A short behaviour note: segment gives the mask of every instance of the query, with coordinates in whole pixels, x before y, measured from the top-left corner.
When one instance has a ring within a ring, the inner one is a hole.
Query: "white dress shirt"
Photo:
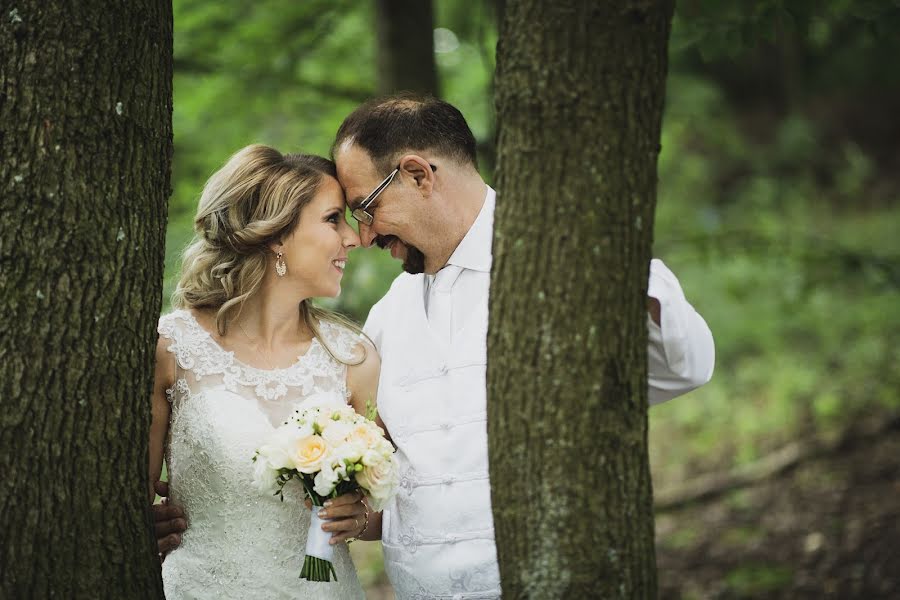
[[[488,599],[501,597],[490,502],[486,426],[486,343],[495,193],[489,186],[479,215],[447,263],[461,268],[450,289],[450,325],[445,334],[430,324],[426,309],[432,278],[425,275],[400,274],[385,297],[372,308],[365,329],[379,350],[383,363],[378,393],[378,409],[395,443],[401,472],[400,493],[384,511],[382,533],[386,570],[399,599],[430,598]],[[649,336],[648,361],[650,403],[662,402],[704,384],[712,374],[714,355],[712,336],[706,324],[686,300],[675,276],[658,260],[651,261],[649,294],[660,301],[662,329],[648,318]]]

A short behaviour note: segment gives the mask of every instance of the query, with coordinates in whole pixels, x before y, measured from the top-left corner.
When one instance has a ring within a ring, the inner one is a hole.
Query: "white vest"
[[[386,570],[399,600],[434,598],[483,599],[501,597],[490,500],[486,424],[486,336],[488,321],[488,293],[455,331],[451,347],[437,339],[429,329],[423,301],[423,275],[402,275],[396,279],[389,292],[372,310],[365,328],[381,354],[382,366],[377,400],[379,412],[398,450],[401,477],[398,497],[384,510],[382,533]]]

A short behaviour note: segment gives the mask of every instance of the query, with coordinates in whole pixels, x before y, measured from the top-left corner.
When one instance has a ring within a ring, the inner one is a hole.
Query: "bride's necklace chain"
[[[239,320],[237,324],[239,328],[243,334],[255,347],[262,357],[264,361],[270,370],[277,370],[272,364],[267,355],[262,349],[257,339],[251,338],[242,325]]]

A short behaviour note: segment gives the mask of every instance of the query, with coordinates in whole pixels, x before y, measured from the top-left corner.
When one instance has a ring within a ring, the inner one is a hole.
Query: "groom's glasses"
[[[400,167],[399,165],[351,212],[352,216],[360,223],[369,226],[373,223],[374,217],[372,213],[367,211],[374,201],[390,184],[399,171]]]
[[[367,226],[371,226],[374,220],[373,211],[368,210],[375,200],[391,183],[401,168],[399,164],[358,206],[351,211],[351,214],[356,221]],[[429,164],[433,172],[436,172],[437,166]]]

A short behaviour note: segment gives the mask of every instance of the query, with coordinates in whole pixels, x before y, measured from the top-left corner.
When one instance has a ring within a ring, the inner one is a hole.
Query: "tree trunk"
[[[376,0],[376,25],[378,40],[378,58],[379,92],[385,94],[406,91],[425,93],[438,97],[440,93],[434,55],[433,28],[433,10],[431,0]]]
[[[148,510],[148,437],[156,322],[160,312],[167,198],[170,191],[172,80],[172,13],[169,1],[21,0],[0,10],[0,121],[3,125],[0,135],[0,371],[0,531],[0,598],[162,598],[160,571]]]
[[[497,91],[498,130],[498,187],[488,342],[488,426],[492,496],[501,579],[505,598],[653,598],[656,594],[652,493],[647,452],[646,301],[669,36],[672,2],[584,2],[573,0],[507,0],[498,48]]]

